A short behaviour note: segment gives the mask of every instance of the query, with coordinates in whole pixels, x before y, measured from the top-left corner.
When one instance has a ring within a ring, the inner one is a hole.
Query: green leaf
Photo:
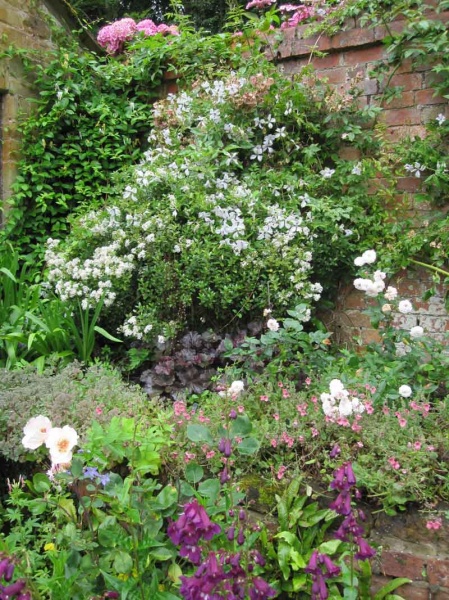
[[[122,340],[119,339],[114,337],[101,327],[100,326],[96,326],[95,325],[94,330],[102,335],[102,336],[111,341],[119,343],[122,343]]]
[[[115,553],[115,555],[113,563],[113,567],[117,573],[130,573],[132,569],[133,565],[133,560],[129,553],[120,550]]]
[[[258,451],[260,447],[260,443],[257,439],[252,437],[249,437],[244,439],[238,444],[237,448],[240,454],[246,455],[250,455],[254,454]]]
[[[341,544],[341,540],[333,539],[335,540],[330,540],[325,542],[321,544],[320,545],[318,549],[321,554],[326,554],[330,556],[331,556],[336,553],[338,549]]]
[[[149,552],[149,555],[156,560],[160,561],[164,561],[169,560],[174,558],[173,552],[167,548],[163,547],[159,547]]]
[[[218,479],[207,479],[199,484],[198,488],[198,492],[204,497],[209,498],[213,503],[217,499],[220,489],[220,484]]]
[[[208,428],[202,425],[194,424],[189,424],[187,427],[187,435],[188,439],[194,442],[206,442],[212,445],[214,441],[210,431]]]
[[[178,502],[178,493],[175,487],[170,485],[163,488],[156,498],[158,504],[162,509],[166,509],[172,506]]]
[[[404,585],[413,582],[407,578],[396,578],[385,585],[375,594],[373,600],[382,600],[388,596],[391,592]]]
[[[51,483],[47,475],[43,473],[36,473],[33,477],[32,481],[34,490],[39,493],[44,493],[48,491],[51,487]]]
[[[249,434],[252,430],[252,425],[247,415],[240,415],[231,423],[230,432],[231,437],[243,437]]]
[[[204,470],[201,466],[194,462],[189,462],[186,467],[185,471],[185,475],[188,482],[195,484],[199,482],[203,478],[204,474]]]

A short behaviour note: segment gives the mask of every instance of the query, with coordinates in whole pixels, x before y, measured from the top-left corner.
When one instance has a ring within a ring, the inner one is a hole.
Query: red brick
[[[379,60],[383,58],[385,54],[384,48],[380,45],[376,45],[371,47],[358,49],[349,51],[344,54],[344,63],[349,66],[360,65],[364,65],[367,63]]]
[[[365,296],[363,292],[354,291],[344,298],[343,302],[345,310],[349,309],[364,310],[366,307]]]
[[[341,159],[354,161],[360,159],[360,150],[357,148],[353,146],[345,146],[340,148],[339,152],[339,156]]]
[[[292,40],[291,47],[291,57],[298,56],[310,56],[312,52],[316,49],[322,52],[326,52],[330,50],[332,46],[330,39],[324,36],[314,36],[307,39],[298,39]]]
[[[417,125],[421,124],[421,115],[420,111],[412,107],[410,108],[397,109],[385,110],[381,116],[381,120],[387,125],[395,126],[406,125]]]
[[[447,588],[440,588],[435,592],[434,592],[432,596],[432,600],[449,600],[449,589]]]
[[[414,90],[418,90],[422,89],[423,85],[423,76],[419,73],[408,73],[404,74],[395,74],[392,78],[390,82],[390,86],[400,86],[404,88],[404,91]]]
[[[410,554],[398,552],[383,551],[380,557],[380,569],[383,574],[395,577],[406,577],[414,581],[425,580],[425,564],[424,559]]]
[[[418,92],[410,91],[401,93],[400,97],[395,98],[390,102],[382,104],[384,108],[387,109],[401,108],[413,106],[415,105],[415,94]]]
[[[389,141],[399,141],[407,137],[418,137],[422,139],[426,138],[426,128],[422,125],[416,125],[408,126],[401,125],[394,127],[390,127],[386,134],[388,137]]]
[[[421,179],[416,177],[409,177],[401,177],[397,178],[397,190],[403,192],[407,192],[412,193],[417,192],[421,185]]]
[[[345,31],[331,38],[333,48],[348,48],[361,46],[371,44],[375,41],[374,30],[367,28],[363,28]]]
[[[444,104],[445,100],[441,96],[435,95],[435,90],[430,88],[429,88],[413,92],[415,95],[415,103],[418,104],[428,105],[431,104]]]
[[[427,562],[427,570],[429,583],[432,585],[437,585],[443,587],[449,587],[449,560],[444,560],[432,558],[429,558]]]
[[[342,58],[340,53],[333,53],[320,58],[313,58],[313,65],[317,71],[324,69],[328,69],[340,66],[341,64]]]
[[[327,70],[322,73],[323,77],[327,79],[330,84],[341,84],[346,83],[347,79],[347,69],[344,67],[338,67],[336,68]]]
[[[377,330],[371,329],[363,329],[360,333],[361,338],[363,343],[366,344],[375,343],[380,342],[381,338],[379,333]]]
[[[433,600],[434,598],[427,583],[423,582],[414,582],[411,584],[407,584],[396,589],[394,593],[398,594],[398,595],[407,600]]]

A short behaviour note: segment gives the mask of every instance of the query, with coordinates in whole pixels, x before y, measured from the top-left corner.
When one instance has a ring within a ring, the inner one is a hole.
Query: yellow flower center
[[[68,439],[62,439],[57,442],[57,447],[59,452],[64,453],[68,451],[70,445]]]

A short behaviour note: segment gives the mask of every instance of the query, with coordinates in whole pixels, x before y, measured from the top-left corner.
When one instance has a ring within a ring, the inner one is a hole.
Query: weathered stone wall
[[[431,65],[415,68],[409,60],[394,72],[388,85],[404,87],[401,95],[387,104],[382,104],[382,94],[385,84],[374,78],[371,73],[378,61],[386,58],[386,51],[382,41],[388,33],[384,27],[370,29],[362,27],[354,18],[348,25],[348,29],[332,37],[317,35],[311,38],[303,38],[307,26],[288,29],[284,31],[284,39],[277,51],[277,60],[286,74],[299,73],[303,67],[311,64],[319,77],[326,78],[329,83],[340,91],[348,89],[351,81],[358,80],[361,91],[360,101],[362,105],[381,105],[383,110],[379,121],[384,124],[385,141],[394,141],[406,135],[421,137],[425,135],[425,124],[441,113],[449,119],[449,105],[447,99],[435,95],[431,85],[435,74],[431,73]],[[436,295],[428,301],[421,300],[423,292],[433,286],[430,271],[423,269],[414,269],[399,273],[389,284],[397,285],[402,296],[411,300],[415,310],[402,325],[407,328],[419,324],[436,338],[442,339],[449,328],[449,317],[444,305],[445,290],[443,286],[436,286]],[[327,316],[327,323],[338,341],[351,340],[355,335],[364,343],[377,339],[377,332],[371,329],[369,319],[360,312],[366,307],[366,296],[352,287],[342,285],[337,309]],[[403,194],[412,195],[417,190],[420,180],[412,176],[403,176],[397,180],[398,202]],[[357,150],[349,146],[341,148],[341,156],[350,160],[357,160]],[[429,18],[437,18],[449,24],[449,11],[438,15],[430,13]],[[392,31],[402,31],[405,22],[399,20],[389,25]],[[416,207],[418,219],[422,224],[425,220],[421,207]],[[321,58],[314,55],[314,49],[327,54]],[[376,252],[382,253],[382,247],[377,247]]]

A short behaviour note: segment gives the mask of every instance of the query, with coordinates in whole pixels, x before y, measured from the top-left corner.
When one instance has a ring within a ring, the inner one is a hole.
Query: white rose
[[[420,326],[415,326],[411,328],[410,332],[410,336],[413,338],[421,338],[424,334],[424,329]]]
[[[413,307],[410,301],[408,300],[403,300],[399,302],[398,307],[399,312],[403,314],[407,314],[413,311]]]
[[[390,301],[394,300],[397,296],[398,295],[398,291],[395,287],[391,286],[388,286],[386,291],[384,295],[385,298]]]
[[[353,407],[352,402],[348,399],[350,398],[344,398],[340,401],[339,406],[339,412],[341,416],[345,417],[351,415],[353,411]]]
[[[361,267],[362,266],[366,263],[365,262],[362,256],[358,256],[354,261],[355,266]]]
[[[278,331],[280,326],[276,319],[272,318],[267,321],[267,327],[270,331],[274,331],[274,332]]]
[[[242,392],[244,388],[244,384],[242,380],[237,380],[233,382],[232,383],[228,390],[228,394],[232,395],[236,395]]]
[[[51,459],[53,464],[66,464],[71,462],[72,458],[72,449],[78,442],[78,436],[74,428],[67,425],[61,428],[57,428],[57,427],[50,429],[45,444],[49,450]]]
[[[412,390],[410,386],[406,385],[401,385],[398,391],[400,396],[407,398],[411,396],[412,394]]]
[[[343,383],[338,379],[334,379],[330,381],[329,387],[331,395],[335,397],[342,393],[345,389]]]
[[[375,262],[377,257],[376,252],[373,250],[366,250],[362,255],[363,261],[367,264],[371,264]]]
[[[51,422],[47,417],[40,415],[33,417],[28,421],[23,429],[24,436],[22,440],[23,446],[28,449],[34,450],[41,446],[46,440],[49,432],[52,426]]]

